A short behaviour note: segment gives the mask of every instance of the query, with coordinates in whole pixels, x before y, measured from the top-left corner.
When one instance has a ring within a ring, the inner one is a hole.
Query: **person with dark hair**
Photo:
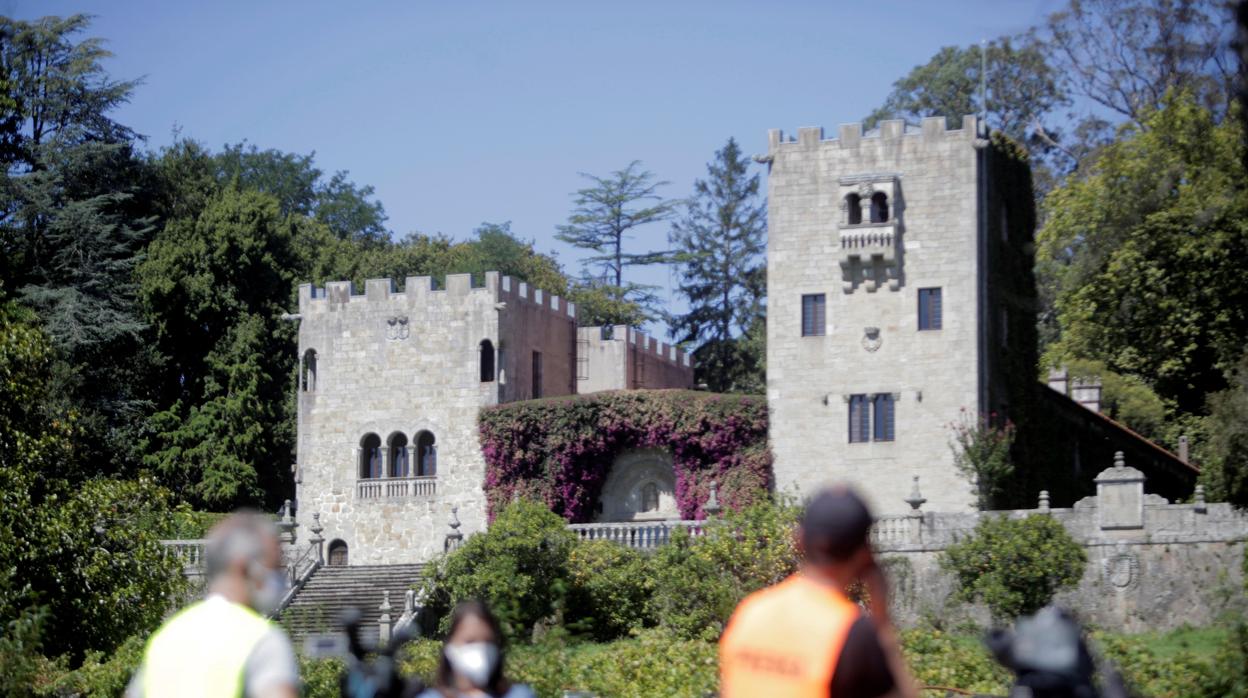
[[[419,698],[537,698],[527,685],[512,683],[505,678],[502,647],[503,637],[499,621],[482,601],[471,600],[459,603],[452,611],[449,632],[443,647],[433,687],[420,694]]]
[[[886,583],[869,544],[869,533],[873,520],[866,503],[851,489],[840,487],[819,492],[804,509],[796,534],[803,561],[799,571],[782,582],[746,597],[736,609],[720,641],[721,698],[742,698],[765,695],[780,698],[847,698],[912,697],[918,694],[906,668],[888,615]],[[860,582],[868,594],[868,614],[846,595],[846,588]]]

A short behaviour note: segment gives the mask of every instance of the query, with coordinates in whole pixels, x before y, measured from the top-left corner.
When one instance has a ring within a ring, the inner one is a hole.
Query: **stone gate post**
[[[1141,471],[1125,465],[1124,454],[1120,451],[1115,453],[1113,466],[1101,472],[1095,480],[1097,487],[1097,512],[1099,528],[1103,530],[1125,530],[1142,529],[1144,525],[1144,483],[1146,478]]]

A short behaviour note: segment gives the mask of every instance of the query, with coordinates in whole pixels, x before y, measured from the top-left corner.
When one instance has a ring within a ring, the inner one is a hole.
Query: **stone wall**
[[[693,367],[689,356],[674,346],[659,341],[625,325],[603,327],[583,327],[578,330],[578,392],[582,394],[615,389],[661,389],[672,388],[685,389],[693,387]]]
[[[1088,563],[1078,588],[1059,594],[1057,601],[1094,625],[1130,632],[1208,624],[1226,612],[1243,612],[1245,540],[1248,536],[1248,516],[1224,503],[1173,504],[1158,495],[1146,494],[1143,473],[1120,462],[1097,477],[1098,494],[1082,499],[1071,508],[1049,508],[1045,498],[1037,509],[994,512],[938,513],[927,512],[881,517],[871,536],[894,589],[893,607],[899,622],[906,625],[937,619],[949,625],[965,618],[983,625],[989,621],[986,609],[953,601],[954,578],[939,567],[940,553],[952,543],[971,534],[983,516],[1005,516],[1018,518],[1039,514],[1055,517],[1087,549]]]

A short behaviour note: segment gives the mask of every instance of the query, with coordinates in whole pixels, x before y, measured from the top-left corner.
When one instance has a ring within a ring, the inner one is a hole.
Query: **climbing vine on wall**
[[[765,398],[678,390],[638,390],[605,392],[514,403],[482,409],[478,422],[486,467],[485,488],[491,516],[515,496],[541,501],[571,522],[589,522],[613,461],[619,454],[638,448],[663,449],[672,455],[674,469],[676,502],[682,518],[703,518],[702,508],[713,482],[717,483],[720,503],[737,510],[766,496],[771,485],[771,456],[767,444],[767,407]]]

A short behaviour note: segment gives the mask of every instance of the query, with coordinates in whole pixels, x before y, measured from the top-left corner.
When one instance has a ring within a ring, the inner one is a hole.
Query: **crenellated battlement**
[[[848,123],[839,126],[837,137],[825,139],[823,127],[802,127],[798,129],[796,137],[788,136],[781,129],[773,129],[768,132],[769,142],[769,153],[773,155],[779,150],[815,148],[820,146],[847,149],[894,144],[900,141],[938,143],[956,139],[971,141],[976,138],[978,118],[972,115],[965,115],[960,129],[947,129],[945,117],[925,117],[918,127],[907,126],[903,120],[884,120],[876,129],[864,131],[862,123]]]
[[[474,294],[488,294],[500,303],[512,302],[533,304],[574,319],[576,315],[575,304],[531,286],[527,283],[495,271],[485,272],[483,284],[475,285],[472,274],[447,274],[440,288],[435,277],[427,276],[407,277],[400,292],[392,278],[367,279],[363,293],[359,293],[351,281],[328,282],[319,288],[312,284],[302,284],[299,288],[299,307],[302,314],[320,307],[362,304],[400,303],[410,307],[435,303],[453,298],[462,298]]]

